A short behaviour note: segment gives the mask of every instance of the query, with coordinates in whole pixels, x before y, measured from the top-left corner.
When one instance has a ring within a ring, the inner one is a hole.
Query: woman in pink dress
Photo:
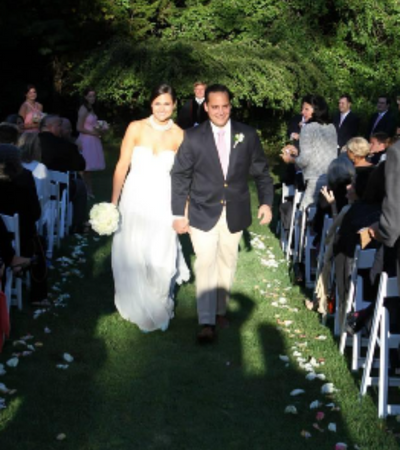
[[[77,130],[79,133],[78,142],[82,149],[82,154],[86,162],[86,166],[84,174],[84,179],[89,197],[94,198],[92,187],[91,175],[90,172],[104,170],[105,164],[103,149],[101,141],[101,136],[107,128],[107,124],[103,121],[99,121],[94,111],[93,106],[96,100],[96,93],[92,88],[86,88],[83,94],[83,103],[78,112]]]
[[[43,107],[40,103],[36,102],[37,94],[36,87],[31,84],[27,86],[25,93],[26,100],[21,106],[18,113],[24,120],[24,132],[33,132],[37,133],[39,131],[39,127],[40,121],[44,115],[43,112]]]

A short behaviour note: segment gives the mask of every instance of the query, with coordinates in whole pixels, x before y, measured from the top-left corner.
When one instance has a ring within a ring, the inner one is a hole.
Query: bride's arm
[[[138,132],[138,127],[137,123],[133,122],[129,126],[125,134],[121,147],[120,157],[115,170],[113,180],[113,189],[111,203],[117,205],[119,200],[123,185],[129,168],[136,137]]]

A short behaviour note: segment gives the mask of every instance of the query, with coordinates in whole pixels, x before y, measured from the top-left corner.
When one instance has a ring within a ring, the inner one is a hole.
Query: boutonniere
[[[235,148],[238,144],[243,142],[245,137],[243,133],[238,133],[240,134],[235,134],[234,139],[234,143],[233,148]]]

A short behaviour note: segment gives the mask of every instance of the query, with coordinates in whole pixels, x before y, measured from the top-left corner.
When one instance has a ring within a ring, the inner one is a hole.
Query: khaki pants
[[[238,247],[243,232],[231,233],[228,228],[226,220],[226,211],[224,207],[220,218],[214,228],[207,232],[191,227],[191,239],[196,256],[196,260],[194,266],[196,277],[196,287],[198,318],[200,324],[207,324],[214,325],[216,321],[216,315],[225,315],[230,292],[236,268],[238,253]]]

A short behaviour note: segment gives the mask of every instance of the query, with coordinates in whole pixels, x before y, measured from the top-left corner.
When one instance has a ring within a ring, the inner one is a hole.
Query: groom
[[[243,232],[252,222],[248,181],[249,173],[254,177],[258,194],[259,205],[258,216],[261,224],[268,224],[272,219],[271,207],[273,199],[273,184],[268,168],[268,164],[255,129],[231,120],[231,94],[226,86],[215,84],[207,88],[205,95],[205,108],[210,119],[199,126],[186,131],[184,140],[177,154],[171,174],[172,178],[172,210],[174,215],[179,217],[174,220],[173,227],[178,234],[189,232],[196,256],[195,266],[198,319],[201,329],[197,336],[199,343],[212,342],[216,336],[215,328],[216,324],[221,328],[227,327],[229,323],[226,317],[227,303],[236,268],[239,242]],[[185,216],[185,206],[189,200],[188,220]]]

